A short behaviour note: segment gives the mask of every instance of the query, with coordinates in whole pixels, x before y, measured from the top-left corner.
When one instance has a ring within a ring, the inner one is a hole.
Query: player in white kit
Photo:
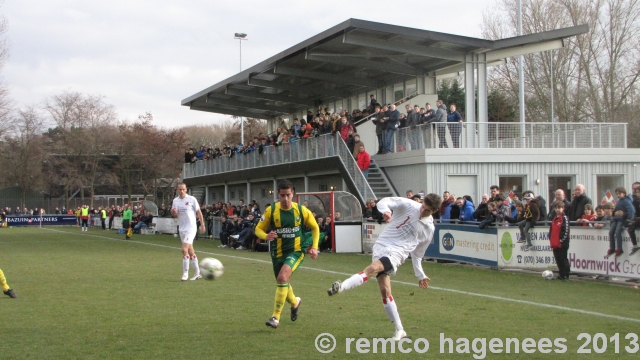
[[[188,280],[189,268],[189,262],[190,260],[195,272],[194,276],[189,280],[197,280],[202,278],[199,268],[197,257],[193,248],[193,242],[197,234],[197,230],[196,215],[200,223],[200,231],[204,232],[205,228],[203,216],[196,198],[187,194],[187,188],[184,183],[180,183],[176,188],[178,195],[173,201],[171,211],[172,217],[178,217],[179,233],[182,244],[183,262],[183,272],[182,281]]]
[[[406,336],[397,308],[391,292],[390,275],[395,275],[397,268],[411,255],[415,275],[418,279],[420,288],[427,289],[430,278],[425,275],[422,266],[422,259],[433,238],[435,230],[431,214],[439,210],[442,201],[439,195],[431,193],[425,196],[421,203],[409,199],[397,197],[384,198],[377,203],[377,209],[383,214],[383,218],[388,224],[374,244],[373,249],[373,262],[361,272],[352,276],[344,281],[336,281],[328,291],[329,296],[338,294],[364,284],[371,276],[376,275],[382,297],[383,306],[389,318],[395,326],[394,340],[398,341]]]

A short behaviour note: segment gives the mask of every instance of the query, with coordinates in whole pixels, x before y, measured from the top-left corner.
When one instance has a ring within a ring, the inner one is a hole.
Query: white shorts
[[[398,267],[406,260],[407,256],[403,250],[396,249],[387,247],[377,243],[374,243],[373,250],[372,261],[376,261],[383,257],[387,257],[390,261],[393,267],[394,268],[387,273],[390,275],[395,275]]]
[[[179,232],[180,238],[182,243],[184,244],[188,244],[192,245],[194,240],[197,233],[196,229],[191,231],[183,232]]]

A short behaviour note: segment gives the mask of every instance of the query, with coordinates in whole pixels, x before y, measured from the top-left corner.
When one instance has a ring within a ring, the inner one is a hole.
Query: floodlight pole
[[[239,55],[239,64],[240,72],[242,72],[242,67],[241,62],[242,56],[241,49],[241,45],[243,40],[249,40],[247,39],[246,38],[247,34],[245,33],[235,33],[233,38],[239,40],[239,50],[240,48]],[[244,144],[244,122],[242,117],[240,117],[241,127],[241,138],[240,143]]]
[[[525,109],[524,86],[523,61],[523,57],[521,54],[518,58],[518,66],[519,88],[519,109],[520,131],[521,138],[524,143],[525,139]],[[522,0],[517,0],[517,9],[518,19],[517,17],[518,36],[522,36]]]

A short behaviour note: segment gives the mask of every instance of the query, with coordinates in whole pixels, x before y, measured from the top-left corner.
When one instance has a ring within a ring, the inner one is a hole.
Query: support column
[[[424,77],[424,94],[432,94],[437,95],[437,85],[436,76],[435,72],[433,72],[428,74],[428,75]]]
[[[479,138],[479,147],[484,148],[488,147],[488,111],[487,74],[486,53],[478,54],[477,70],[478,69],[477,79],[478,85],[478,120],[479,126],[478,130]]]
[[[205,184],[205,201],[204,199],[205,205],[208,204],[209,204],[209,186]]]
[[[310,192],[309,187],[309,178],[305,173],[304,180],[304,192]]]
[[[273,195],[272,193],[273,198],[273,202],[275,202],[279,199],[277,198],[278,194],[277,186],[278,184],[277,180],[274,176],[273,183]]]
[[[246,199],[245,204],[250,204],[252,200],[252,187],[250,182],[248,180],[247,182],[246,195]]]
[[[224,201],[225,203],[229,202],[229,187],[227,183],[225,183],[224,186]]]
[[[475,123],[476,119],[475,112],[476,108],[475,107],[475,68],[474,64],[476,56],[473,54],[466,54],[465,58],[465,121],[468,123]],[[467,147],[471,148],[475,147],[474,141],[475,135],[475,124],[466,124],[466,140],[461,138],[461,147]]]

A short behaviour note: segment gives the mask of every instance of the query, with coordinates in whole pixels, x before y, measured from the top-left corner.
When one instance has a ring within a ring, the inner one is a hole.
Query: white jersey
[[[422,269],[421,261],[424,256],[426,250],[433,238],[435,230],[432,216],[420,218],[420,209],[422,204],[406,198],[396,197],[390,197],[380,200],[377,205],[379,213],[392,212],[392,218],[378,238],[375,243],[395,252],[402,254],[402,262],[411,254],[415,275],[421,280],[427,278]]]
[[[183,199],[179,197],[174,198],[172,205],[172,209],[177,209],[178,213],[178,219],[179,231],[182,232],[197,231],[196,217],[197,212],[200,208],[198,202],[195,197],[187,194]]]

